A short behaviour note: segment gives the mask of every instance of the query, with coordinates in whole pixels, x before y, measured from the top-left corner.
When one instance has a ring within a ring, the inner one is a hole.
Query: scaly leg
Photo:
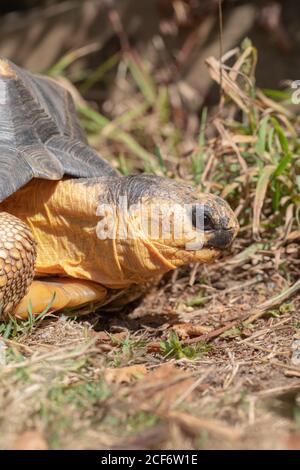
[[[90,302],[98,302],[105,298],[107,292],[105,288],[97,284],[83,280],[60,278],[40,280],[34,280],[36,253],[36,243],[30,229],[21,220],[10,214],[1,211],[0,219],[0,319],[6,319],[10,314],[22,318],[28,317],[28,306],[31,302],[33,314],[38,314],[44,311],[48,306],[51,311],[56,311],[65,308],[70,308],[83,305]]]
[[[33,313],[36,315],[44,311],[48,307],[51,312],[83,305],[92,302],[101,302],[106,296],[107,290],[99,284],[81,280],[64,278],[53,278],[45,280],[34,280],[30,286],[28,292],[22,300],[17,306],[13,314],[20,318],[27,318],[29,304],[31,304]]]
[[[8,213],[2,212],[0,214],[0,307],[0,318],[4,318],[14,311],[14,309],[24,296],[33,280],[36,255],[36,244],[30,229],[19,219]]]

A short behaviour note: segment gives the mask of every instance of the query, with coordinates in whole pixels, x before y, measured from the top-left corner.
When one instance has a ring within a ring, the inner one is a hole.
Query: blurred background
[[[221,1],[223,20],[222,43],[220,45],[219,0],[100,0],[16,0],[0,4],[0,53],[32,71],[47,73],[54,77],[67,78],[96,111],[100,111],[109,119],[116,119],[129,109],[135,109],[141,103],[135,91],[141,91],[149,106],[158,101],[160,118],[169,125],[162,135],[156,134],[157,113],[147,124],[147,133],[132,124],[141,114],[145,115],[150,109],[137,110],[133,117],[127,116],[122,125],[124,130],[129,129],[146,150],[140,149],[131,141],[130,152],[145,160],[158,146],[163,147],[167,160],[172,153],[178,158],[190,152],[199,127],[199,113],[204,105],[215,105],[219,98],[218,86],[214,86],[204,61],[209,56],[220,57],[220,51],[224,53],[240,45],[248,37],[259,51],[256,72],[256,86],[271,89],[286,88],[288,81],[299,78],[300,62],[300,35],[299,24],[300,4],[292,0],[278,1],[251,1],[225,0]],[[82,123],[91,134],[96,133],[106,124],[104,119],[86,112]],[[91,141],[96,147],[100,145],[105,157],[109,157],[112,152],[126,156],[128,146],[115,144],[104,150],[103,137]],[[170,128],[170,120],[174,125],[174,133]],[[171,164],[167,161],[166,165],[172,171]]]
[[[101,86],[98,90],[99,98],[103,98],[116,72],[117,60],[115,54],[120,54],[128,47],[134,48],[144,60],[151,63],[152,71],[160,84],[184,82],[182,94],[192,107],[199,106],[208,99],[211,85],[204,62],[205,57],[219,54],[218,0],[110,0],[14,0],[1,3],[0,52],[17,63],[34,71],[44,71],[51,67],[69,51],[84,47],[68,71],[76,82],[84,80],[91,70],[110,59],[98,82]],[[254,1],[222,0],[224,22],[223,31],[223,51],[228,50],[238,45],[247,36],[259,50],[259,57],[256,77],[259,86],[272,88],[282,86],[282,80],[299,78],[300,62],[300,34],[299,25],[300,3],[293,0],[272,1],[262,0]]]

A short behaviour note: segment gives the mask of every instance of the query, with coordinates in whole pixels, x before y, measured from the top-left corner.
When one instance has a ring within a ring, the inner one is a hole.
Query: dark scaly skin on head
[[[227,202],[217,196],[209,194],[200,194],[197,188],[188,184],[154,175],[143,174],[124,177],[112,176],[102,179],[103,183],[103,191],[101,191],[101,202],[104,203],[117,205],[122,197],[126,196],[128,204],[128,208],[143,201],[147,200],[153,203],[156,201],[169,201],[172,203],[182,205],[191,205],[201,203],[209,214],[213,222],[213,229],[210,235],[210,240],[206,245],[222,250],[231,244],[237,233],[238,229],[238,223],[234,214]],[[75,183],[91,186],[100,182],[98,178],[76,179]]]
[[[154,175],[144,174],[123,177],[113,176],[109,176],[102,180],[106,187],[105,192],[101,193],[102,202],[111,203],[117,203],[120,198],[126,194],[129,207],[140,202],[142,198],[155,199],[153,198],[169,199],[175,203],[182,204],[190,204],[199,202],[199,190],[195,187],[191,185],[177,181]],[[236,219],[226,201],[217,196],[206,194],[204,199],[207,206],[215,215],[216,221],[221,228],[225,228],[231,225],[236,225]],[[98,177],[85,179],[81,178],[73,181],[76,183],[91,186],[100,181]],[[218,210],[216,210],[216,202],[218,206]]]

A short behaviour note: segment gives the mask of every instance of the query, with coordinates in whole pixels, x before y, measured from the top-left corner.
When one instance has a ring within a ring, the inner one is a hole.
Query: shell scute
[[[92,177],[117,174],[115,170],[92,149],[88,145],[75,111],[75,106],[71,97],[70,93],[52,79],[32,74],[18,67],[6,59],[0,57],[0,202],[24,185],[33,178],[39,178],[53,180],[60,180],[65,174],[75,177]]]

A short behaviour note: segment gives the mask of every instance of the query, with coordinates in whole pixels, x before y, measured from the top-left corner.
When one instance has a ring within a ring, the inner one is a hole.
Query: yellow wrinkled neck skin
[[[123,288],[135,283],[145,282],[176,267],[176,260],[172,261],[172,255],[164,256],[164,247],[140,237],[123,240],[108,239],[102,240],[97,237],[96,228],[100,217],[96,215],[101,196],[105,189],[101,183],[87,184],[70,180],[57,181],[34,180],[11,196],[1,204],[0,209],[13,214],[29,225],[37,242],[37,259],[36,270],[37,276],[53,274],[94,281],[110,288]],[[131,230],[136,230],[132,224]]]

